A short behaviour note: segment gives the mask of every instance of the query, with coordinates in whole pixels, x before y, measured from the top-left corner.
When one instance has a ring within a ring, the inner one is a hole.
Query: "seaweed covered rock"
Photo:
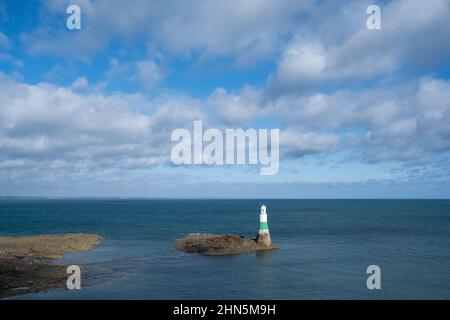
[[[205,255],[228,255],[241,253],[260,250],[269,250],[278,248],[278,246],[273,244],[269,245],[258,243],[253,239],[247,239],[242,236],[233,234],[224,234],[220,235],[210,234],[192,234],[180,239],[175,240],[175,245],[178,250],[197,253]]]

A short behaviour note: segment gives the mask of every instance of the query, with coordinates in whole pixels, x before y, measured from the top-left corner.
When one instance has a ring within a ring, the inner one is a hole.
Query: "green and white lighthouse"
[[[256,241],[261,244],[267,245],[267,246],[271,245],[271,240],[267,219],[266,205],[263,204],[261,207],[260,217],[260,221],[258,233]]]

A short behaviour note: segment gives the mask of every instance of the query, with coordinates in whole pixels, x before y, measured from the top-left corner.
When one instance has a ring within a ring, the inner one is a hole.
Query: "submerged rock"
[[[193,252],[205,255],[228,255],[241,253],[260,250],[269,250],[278,248],[276,244],[266,245],[261,243],[257,243],[255,239],[247,239],[242,236],[233,234],[213,235],[215,234],[197,234],[193,235],[189,235],[183,238],[175,240],[175,245],[178,250],[189,252]]]
[[[0,237],[0,298],[4,297],[50,289],[65,286],[68,274],[66,272],[66,265],[53,263],[48,260],[53,259],[62,258],[63,254],[89,250],[101,242],[101,237],[93,234],[87,234],[79,233],[77,234],[53,235],[30,236],[20,237]]]

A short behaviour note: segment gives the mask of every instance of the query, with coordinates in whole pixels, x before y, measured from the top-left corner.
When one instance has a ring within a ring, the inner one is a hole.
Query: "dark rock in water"
[[[182,251],[199,253],[205,255],[228,255],[241,253],[260,250],[269,250],[278,248],[278,246],[273,244],[271,245],[266,245],[258,243],[253,239],[247,239],[240,235],[226,234],[222,235],[206,234],[195,234],[176,240],[175,245],[177,249]]]

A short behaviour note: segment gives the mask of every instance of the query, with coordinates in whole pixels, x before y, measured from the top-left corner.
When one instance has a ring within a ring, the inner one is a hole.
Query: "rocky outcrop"
[[[17,237],[0,237],[0,298],[10,296],[31,292],[37,292],[43,290],[65,286],[68,274],[66,272],[66,265],[53,263],[48,260],[53,259],[61,258],[64,254],[69,253],[89,250],[99,244],[101,240],[99,236],[92,234],[87,234],[80,233],[76,234],[54,235],[48,235]]]
[[[257,243],[254,239],[247,239],[240,235],[228,234],[219,235],[209,234],[197,234],[193,235],[190,235],[180,239],[175,240],[175,245],[178,250],[189,252],[193,252],[205,255],[228,255],[241,253],[260,250],[269,250],[278,248],[276,244],[266,245],[261,243]]]

